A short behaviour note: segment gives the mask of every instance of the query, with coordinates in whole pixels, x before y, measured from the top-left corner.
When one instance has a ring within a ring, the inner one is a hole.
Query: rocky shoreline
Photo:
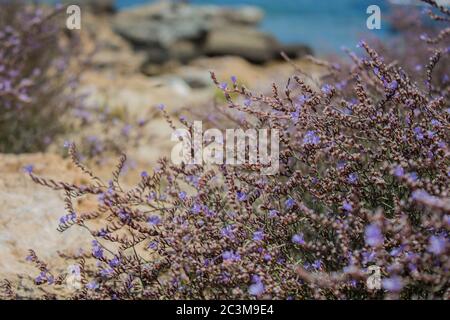
[[[96,2],[90,1],[78,1],[88,14],[94,14],[94,19],[89,19],[91,22],[95,20],[108,24],[115,34],[120,36],[142,59],[140,68],[147,74],[153,75],[163,71],[162,66],[175,63],[186,64],[200,57],[233,56],[239,56],[252,63],[262,64],[281,59],[280,52],[285,52],[291,59],[297,59],[313,53],[311,48],[302,44],[283,45],[274,36],[259,29],[259,25],[264,17],[264,12],[257,7],[247,6],[232,8],[210,5],[191,5],[183,3],[167,1],[162,1],[130,8],[116,13],[112,1],[103,1],[103,6]]]

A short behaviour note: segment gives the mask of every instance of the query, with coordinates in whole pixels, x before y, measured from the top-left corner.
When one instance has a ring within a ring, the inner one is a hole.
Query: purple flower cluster
[[[77,85],[77,79],[69,68],[70,61],[78,52],[76,45],[77,37],[67,38],[64,46],[60,44],[64,36],[64,30],[58,19],[62,11],[53,11],[24,3],[24,1],[3,1],[1,5],[0,18],[0,152],[32,152],[41,151],[47,148],[57,134],[62,133],[67,125],[61,121],[64,115],[80,106],[73,91]]]

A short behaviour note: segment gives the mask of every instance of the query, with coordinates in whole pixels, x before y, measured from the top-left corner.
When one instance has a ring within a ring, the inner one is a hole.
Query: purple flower
[[[81,272],[80,266],[78,265],[69,265],[68,268],[68,272],[73,275],[80,276]]]
[[[26,165],[25,167],[24,165],[23,171],[28,174],[31,174],[33,172],[34,166],[32,165]]]
[[[339,160],[337,164],[337,168],[338,170],[342,170],[344,169],[346,165],[346,161],[344,160]]]
[[[149,249],[156,250],[158,246],[158,243],[155,241],[153,241],[149,243],[148,246]]]
[[[387,89],[391,90],[392,91],[396,90],[398,87],[398,82],[395,80],[393,80],[393,81],[387,84],[385,84]]]
[[[391,292],[399,292],[402,290],[403,286],[403,282],[401,277],[398,276],[394,276],[390,278],[383,279],[382,284],[384,289]]]
[[[374,74],[377,75],[379,74],[379,68],[377,67],[376,66],[373,70]]]
[[[234,226],[232,225],[228,225],[220,230],[222,235],[223,236],[230,239],[234,239]]]
[[[307,131],[303,139],[303,143],[306,144],[311,144],[316,145],[320,143],[320,137],[312,130],[308,130],[310,131]]]
[[[295,204],[295,200],[291,198],[288,198],[285,202],[285,207],[288,209],[294,208],[293,207]]]
[[[263,240],[265,235],[264,234],[263,230],[258,230],[253,233],[253,240],[256,241],[261,241]]]
[[[379,245],[383,243],[384,242],[384,238],[380,228],[375,224],[373,223],[366,227],[365,232],[365,241],[367,245],[374,247]]]
[[[397,166],[394,170],[394,175],[397,177],[402,177],[404,174],[404,170],[401,166]]]
[[[151,225],[155,226],[160,224],[161,222],[161,218],[157,215],[153,215],[149,217],[148,222]]]
[[[105,237],[108,233],[108,231],[103,228],[97,233],[97,236],[101,237]]]
[[[450,226],[450,215],[445,215],[444,218],[445,223],[449,226]]]
[[[157,105],[157,108],[162,111],[163,110],[165,109],[165,105],[164,104],[161,104]]]
[[[269,210],[269,215],[268,213],[269,218],[274,218],[278,217],[279,213],[277,210],[273,209]]]
[[[373,261],[376,257],[376,252],[374,251],[366,251],[362,253],[363,260],[363,264],[366,264]]]
[[[331,85],[327,84],[323,85],[325,86],[322,86],[321,90],[323,93],[328,95],[329,94],[332,92],[333,88]]]
[[[114,274],[114,270],[110,268],[105,268],[107,269],[102,269],[100,270],[100,274],[104,277],[110,277]]]
[[[417,181],[419,177],[418,176],[417,172],[412,172],[409,174],[409,178],[413,181]]]
[[[183,201],[185,200],[187,196],[186,192],[183,191],[178,194],[179,199]]]
[[[357,183],[358,179],[358,174],[354,172],[354,173],[349,174],[347,180],[348,183],[353,184]]]
[[[320,270],[320,269],[322,265],[322,261],[318,259],[319,260],[315,260],[312,265],[312,267],[316,269],[316,270]]]
[[[305,244],[305,243],[304,239],[303,234],[294,234],[291,239],[291,240],[294,244],[301,245]]]
[[[419,189],[412,192],[411,197],[413,200],[420,201],[426,201],[432,199],[432,197],[429,193],[422,189]]]
[[[237,261],[241,260],[241,258],[240,254],[236,253],[232,251],[225,251],[222,253],[222,257],[224,261]]]
[[[302,109],[300,106],[297,106],[295,112],[291,112],[291,116],[295,123],[299,121],[300,114]]]
[[[142,171],[141,173],[141,177],[144,179],[148,178],[149,176],[147,172],[146,171]]]
[[[253,283],[253,284],[249,286],[249,294],[255,296],[260,296],[264,293],[265,289],[265,287],[261,280],[257,280],[259,281]]]
[[[343,205],[343,209],[346,211],[352,211],[353,208],[351,203],[347,201],[344,201]]]
[[[113,268],[119,266],[121,262],[119,258],[117,256],[115,257],[108,262],[109,266]]]
[[[95,240],[92,242],[93,250],[92,248],[92,253],[95,258],[99,259],[103,258],[103,250],[99,243]]]
[[[191,209],[191,211],[195,214],[197,214],[201,212],[202,208],[202,206],[200,204],[196,203],[194,203]]]
[[[232,77],[231,75],[231,80],[233,84],[236,84],[237,82],[237,77],[233,75]]]
[[[447,243],[447,239],[445,237],[441,236],[439,237],[435,236],[431,236],[429,240],[429,245],[427,249],[430,253],[432,253],[436,255],[439,255],[445,252]]]
[[[63,147],[66,148],[70,148],[72,146],[72,142],[65,140],[67,141],[64,141]]]
[[[441,125],[440,121],[436,120],[437,119],[432,119],[431,122],[432,126],[436,126],[434,127],[439,126]]]
[[[390,251],[390,255],[394,257],[396,257],[403,251],[403,247],[401,244],[401,246],[394,248]]]
[[[424,136],[422,128],[418,127],[415,127],[413,130],[414,133],[417,140],[419,140],[419,141],[424,139]]]
[[[87,289],[91,290],[95,290],[99,288],[99,284],[94,280],[90,282],[86,285],[86,286]]]
[[[225,83],[221,83],[219,86],[222,90],[226,90],[228,85],[226,84],[228,83],[223,82]]]
[[[238,194],[237,195],[238,201],[245,201],[247,200],[247,196],[246,193],[240,191],[236,193]]]

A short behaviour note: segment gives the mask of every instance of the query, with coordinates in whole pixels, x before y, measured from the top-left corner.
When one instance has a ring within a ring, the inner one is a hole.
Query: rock
[[[88,11],[83,13],[83,30],[80,34],[84,55],[89,57],[90,66],[95,68],[113,70],[124,73],[132,73],[139,72],[141,66],[146,58],[145,54],[134,51],[131,45],[124,39],[112,31],[109,16],[98,16]]]
[[[211,78],[210,74],[207,69],[198,68],[191,66],[186,66],[178,69],[175,74],[177,76],[184,80],[189,86],[190,88],[195,89],[213,87],[214,84]]]
[[[84,8],[87,8],[94,13],[99,14],[107,14],[114,13],[116,10],[115,5],[115,1],[113,0],[64,0],[64,4],[69,5],[79,5],[83,11]]]
[[[227,21],[234,24],[242,24],[250,26],[256,26],[263,20],[264,16],[264,12],[260,9],[256,7],[252,6],[243,6],[238,9],[223,9],[222,18]]]
[[[282,52],[286,53],[287,56],[292,59],[296,59],[301,58],[308,55],[313,55],[313,50],[309,47],[305,45],[301,44],[290,44],[288,45],[283,45],[279,48],[279,52],[278,53]],[[281,55],[278,54],[278,59],[282,59]]]
[[[254,62],[262,63],[270,60],[273,56],[272,48],[278,45],[274,37],[256,29],[263,17],[263,12],[257,7],[247,6],[236,8],[231,8],[209,5],[202,6],[181,4],[167,1],[138,7],[122,11],[113,18],[112,24],[114,31],[132,44],[134,48],[145,52],[147,56],[145,70],[156,69],[153,64],[163,64],[173,60],[185,63],[204,55],[240,55]]]
[[[252,28],[230,26],[210,31],[204,47],[204,52],[208,55],[234,55],[242,57],[254,63],[263,63],[272,60],[279,45],[275,38],[265,33]]]
[[[33,165],[36,174],[69,182],[84,183],[85,178],[78,169],[71,165],[68,160],[63,160],[59,156],[48,154],[12,155],[0,155],[0,205],[2,209],[0,213],[0,273],[3,277],[7,275],[22,274],[35,276],[40,272],[29,263],[25,261],[29,249],[33,249],[43,259],[49,263],[51,268],[55,267],[60,270],[65,270],[65,264],[58,256],[57,251],[75,252],[82,247],[89,248],[89,242],[85,232],[79,228],[71,229],[63,233],[57,232],[59,218],[65,214],[64,203],[64,194],[36,184],[24,173],[22,168],[27,165]]]
[[[113,21],[113,27],[115,31],[137,47],[147,47],[168,48],[175,43],[180,41],[187,40],[196,41],[205,36],[207,29],[207,22],[201,14],[193,9],[189,6],[180,6],[169,3],[162,2],[157,4],[144,6],[123,11],[116,16]]]

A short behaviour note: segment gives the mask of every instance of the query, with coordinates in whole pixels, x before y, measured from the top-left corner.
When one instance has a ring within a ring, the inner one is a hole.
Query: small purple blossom
[[[234,239],[234,226],[232,225],[227,225],[227,226],[221,229],[221,235],[229,239]]]
[[[270,211],[269,209],[268,217],[273,219],[274,218],[278,217],[279,216],[279,212],[277,210],[273,209],[271,209]]]
[[[309,144],[316,145],[320,143],[320,138],[316,133],[314,130],[310,130],[308,131],[307,131],[303,139],[303,143],[305,144]]]
[[[312,267],[317,270],[320,270],[322,265],[322,261],[320,260],[316,260],[312,263]]]
[[[294,244],[301,245],[305,244],[305,240],[304,239],[303,234],[294,234],[291,239],[291,240]]]
[[[295,200],[291,198],[289,198],[285,201],[285,205],[286,209],[291,209],[293,208],[295,204]]]
[[[394,175],[399,178],[404,176],[404,171],[403,167],[399,166],[396,166],[394,170]]]
[[[99,288],[99,284],[95,281],[94,280],[90,282],[86,285],[87,290],[88,289],[91,290],[95,290]]]
[[[427,249],[430,253],[432,253],[436,255],[439,255],[445,252],[447,244],[447,240],[445,237],[441,236],[431,236],[429,240],[429,245]]]
[[[260,296],[264,293],[265,289],[265,287],[261,280],[259,276],[253,276],[252,279],[253,284],[249,286],[249,294],[255,296]]]
[[[394,276],[390,278],[383,279],[382,284],[384,289],[391,292],[399,292],[402,290],[403,286],[403,282],[401,277],[398,276]]]
[[[237,193],[237,197],[238,201],[241,201],[242,202],[247,200],[247,194],[244,192],[240,191],[238,192]]]
[[[148,223],[151,225],[155,226],[160,224],[161,223],[161,219],[160,216],[156,215],[153,215],[148,218]]]
[[[417,140],[419,140],[419,141],[424,139],[424,136],[423,129],[419,127],[415,127],[413,130],[414,133]]]
[[[380,228],[375,224],[373,223],[366,227],[365,232],[365,241],[367,245],[374,247],[379,245],[383,243],[384,239],[383,235]]]
[[[95,258],[99,259],[103,258],[103,250],[98,241],[94,240],[92,243],[92,253]]]
[[[347,178],[347,182],[351,184],[356,184],[358,180],[358,174],[354,172],[350,174],[349,174]]]
[[[34,166],[32,165],[26,165],[25,167],[24,165],[23,171],[28,174],[31,174],[33,172]]]
[[[324,94],[328,95],[332,93],[333,87],[331,85],[327,84],[323,85],[325,86],[322,86],[321,90]]]
[[[236,253],[233,251],[225,251],[222,253],[222,257],[224,261],[240,261],[241,259],[241,258],[240,254]]]
[[[258,230],[253,233],[253,240],[256,241],[262,241],[264,239],[265,235],[263,231],[264,230]]]
[[[109,266],[113,268],[119,266],[121,262],[119,258],[117,256],[115,257],[108,262]]]

